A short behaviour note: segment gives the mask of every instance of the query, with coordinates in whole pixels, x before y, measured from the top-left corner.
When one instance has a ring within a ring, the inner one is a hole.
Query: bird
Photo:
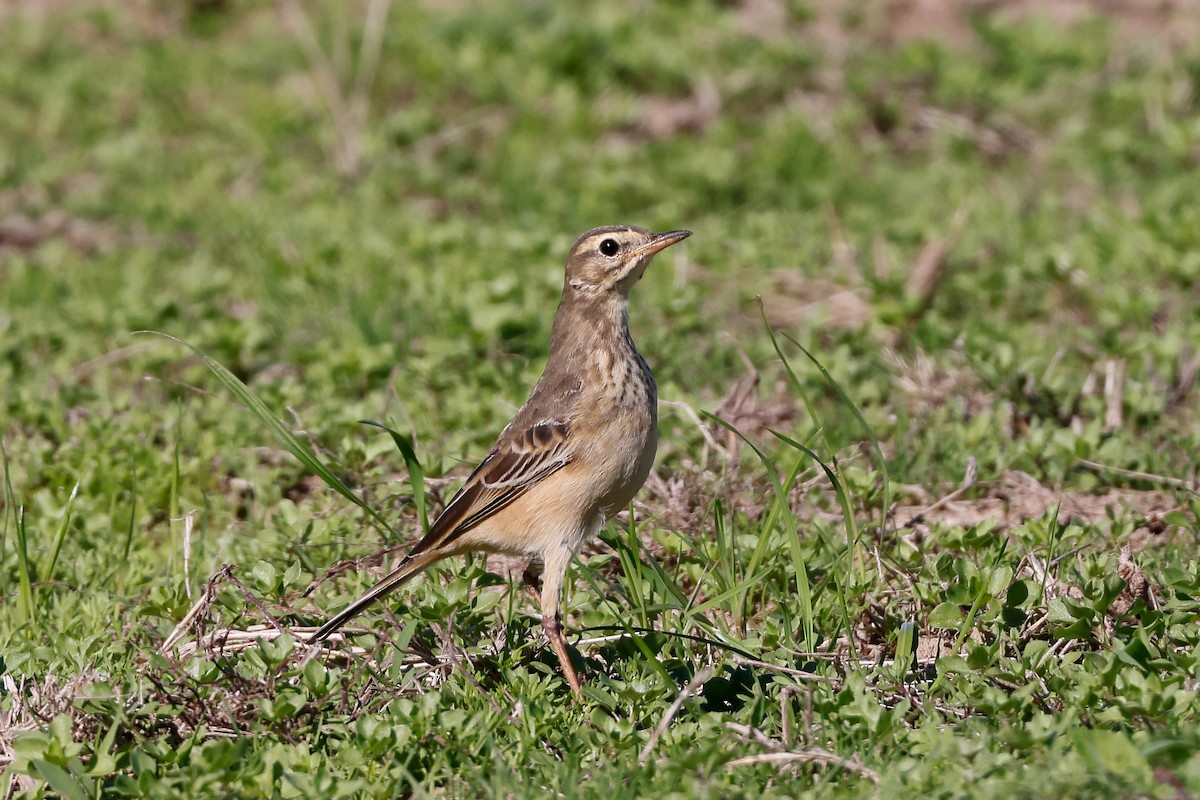
[[[568,252],[562,296],[553,322],[546,365],[528,398],[423,537],[390,573],[326,622],[307,641],[318,645],[358,614],[439,560],[470,552],[499,553],[534,557],[541,565],[540,609],[543,629],[575,697],[583,698],[580,679],[570,659],[563,633],[561,599],[566,573],[579,548],[632,501],[650,473],[657,450],[657,386],[651,369],[634,344],[628,324],[628,296],[655,254],[691,236],[691,231],[679,230],[658,233],[628,225],[598,227],[581,235]],[[528,569],[525,578],[533,587],[537,580]]]

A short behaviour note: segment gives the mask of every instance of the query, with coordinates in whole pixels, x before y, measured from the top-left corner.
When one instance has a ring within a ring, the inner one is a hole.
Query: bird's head
[[[609,226],[594,229],[582,235],[572,247],[567,260],[566,279],[568,288],[587,295],[603,295],[615,292],[626,297],[631,287],[641,276],[655,253],[690,236],[692,232],[683,230],[655,233],[635,226]]]

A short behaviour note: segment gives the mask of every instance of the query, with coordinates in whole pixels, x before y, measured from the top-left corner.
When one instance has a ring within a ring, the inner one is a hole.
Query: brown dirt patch
[[[1200,5],[1189,0],[965,0],[878,0],[855,4],[846,0],[817,0],[808,6],[812,13],[810,28],[835,56],[850,50],[849,43],[860,37],[885,45],[896,46],[912,41],[937,41],[953,47],[968,47],[977,41],[971,19],[979,17],[1018,21],[1038,18],[1061,27],[1074,26],[1093,18],[1103,18],[1111,24],[1117,45],[1127,46],[1148,40],[1173,47],[1188,47],[1200,40]],[[771,0],[742,3],[744,16],[765,19],[761,5],[772,5]]]
[[[1136,519],[1138,525],[1129,544],[1135,552],[1162,541],[1171,527],[1164,520],[1168,513],[1185,508],[1172,494],[1152,490],[1112,489],[1099,493],[1051,490],[1024,473],[1009,470],[985,497],[944,502],[931,510],[929,504],[898,506],[893,513],[897,527],[921,529],[936,524],[969,528],[994,519],[1001,528],[1013,527],[1028,520],[1042,517],[1058,506],[1058,519],[1061,524],[1076,523],[1094,525],[1112,517]]]

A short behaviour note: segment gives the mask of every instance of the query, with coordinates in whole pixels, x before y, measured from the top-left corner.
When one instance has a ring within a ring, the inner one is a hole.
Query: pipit
[[[553,324],[547,366],[527,400],[422,539],[390,574],[328,621],[309,640],[311,644],[323,641],[355,615],[440,559],[473,551],[535,556],[542,564],[541,614],[544,630],[574,693],[581,697],[581,683],[571,662],[563,635],[560,600],[567,568],[580,546],[630,502],[650,472],[657,447],[657,391],[653,374],[631,339],[627,314],[628,294],[656,253],[690,236],[689,230],[655,233],[629,225],[592,229],[577,240],[568,255],[563,293]]]

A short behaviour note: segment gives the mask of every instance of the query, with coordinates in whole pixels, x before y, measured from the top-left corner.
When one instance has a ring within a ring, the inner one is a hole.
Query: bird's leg
[[[560,613],[556,611],[553,616],[543,615],[543,628],[560,662],[564,675],[577,699],[583,699],[580,679],[571,661],[564,636]]]
[[[560,598],[566,570],[572,557],[572,551],[564,547],[555,549],[543,559],[544,569],[540,603],[541,607],[543,628],[547,637],[559,660],[564,676],[571,687],[577,699],[583,700],[580,679],[571,661],[564,636],[560,608]]]

